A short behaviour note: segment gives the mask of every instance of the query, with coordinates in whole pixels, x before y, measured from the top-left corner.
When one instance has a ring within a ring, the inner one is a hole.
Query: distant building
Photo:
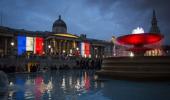
[[[158,42],[153,44],[148,45],[148,47],[154,48],[153,49],[146,51],[144,55],[147,56],[161,56],[165,55],[163,48],[162,49],[163,44],[163,40],[162,40]],[[161,32],[157,24],[157,19],[155,10],[153,10],[153,13],[151,23],[151,27],[149,32],[151,33],[160,34],[161,34]]]
[[[67,26],[65,22],[61,19],[61,15],[53,24],[52,28],[52,32],[47,31],[41,32],[43,31],[29,31],[22,29],[14,29],[6,27],[0,26],[0,54],[1,56],[10,55],[17,55],[21,56],[26,55],[37,55],[42,56],[40,55],[60,56],[73,56],[90,57],[88,58],[95,57],[104,57],[108,55],[112,55],[112,51],[113,43],[108,41],[93,39],[87,38],[85,34],[81,34],[80,36],[73,34],[67,32]]]

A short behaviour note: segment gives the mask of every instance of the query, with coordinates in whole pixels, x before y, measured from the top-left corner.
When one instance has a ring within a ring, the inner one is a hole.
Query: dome
[[[67,27],[64,21],[62,20],[60,14],[58,19],[59,20],[57,20],[53,23],[52,32],[59,33],[67,33]]]

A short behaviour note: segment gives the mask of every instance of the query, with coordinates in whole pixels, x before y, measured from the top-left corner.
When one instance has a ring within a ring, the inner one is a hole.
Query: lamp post
[[[49,50],[49,54],[51,54],[51,45],[48,45],[48,50],[49,48],[48,52]]]
[[[15,54],[14,53],[14,45],[15,45],[14,41],[11,41],[10,46],[11,44],[11,55]]]
[[[77,46],[76,51],[76,56],[77,56],[81,55],[79,53],[79,48]]]
[[[12,47],[16,44],[13,42],[10,43]]]

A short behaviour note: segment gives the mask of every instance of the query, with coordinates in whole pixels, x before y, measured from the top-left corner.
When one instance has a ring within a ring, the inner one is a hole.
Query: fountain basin
[[[150,57],[142,56],[138,56],[136,57],[113,57],[105,58],[103,61],[102,65],[102,69],[101,70],[96,72],[97,75],[102,76],[108,76],[114,78],[132,79],[141,79],[158,80],[165,80],[170,79],[170,66],[169,68],[170,62],[170,57],[163,56],[159,57]]]
[[[154,43],[159,41],[164,37],[160,34],[158,33],[143,33],[139,34],[130,34],[118,37],[117,40],[120,44],[130,45],[139,46],[140,45],[141,46]]]

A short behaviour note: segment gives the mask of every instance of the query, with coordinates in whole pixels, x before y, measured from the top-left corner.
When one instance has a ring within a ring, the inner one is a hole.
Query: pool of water
[[[40,73],[22,74],[9,74],[8,77],[10,82],[9,85],[9,91],[2,95],[0,97],[3,100],[56,100],[170,100],[170,82],[137,82],[133,81],[117,80],[106,79],[99,81],[95,81],[96,76],[94,74],[95,71],[70,70],[59,70],[61,71],[56,71]]]

